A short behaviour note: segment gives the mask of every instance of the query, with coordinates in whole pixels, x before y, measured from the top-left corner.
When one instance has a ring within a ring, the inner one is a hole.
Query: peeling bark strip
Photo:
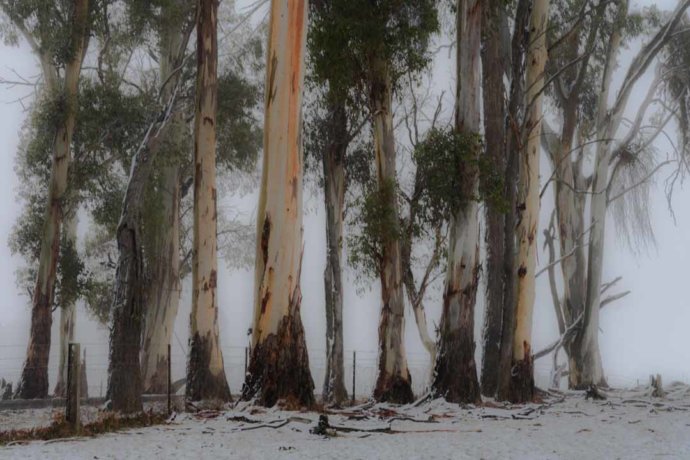
[[[381,284],[382,305],[379,329],[379,372],[373,396],[378,400],[404,404],[410,402],[414,399],[411,387],[411,378],[408,368],[404,340],[404,289],[402,275],[401,247],[398,238],[383,243],[379,273]],[[379,190],[396,183],[396,157],[392,113],[392,90],[388,63],[374,56],[369,63],[370,110],[373,115],[374,142]],[[395,216],[399,216],[396,194],[392,192],[388,206],[395,211]],[[400,222],[396,217],[395,222]]]
[[[435,394],[456,403],[478,403],[481,399],[474,355],[475,348],[474,335],[474,316],[479,268],[479,222],[478,203],[473,199],[469,199],[454,210],[450,226],[448,257],[441,322],[439,334],[439,350],[432,387]],[[455,130],[469,134],[480,132],[480,47],[482,11],[481,0],[457,0],[457,85]],[[477,173],[466,178],[471,182],[469,189],[477,194],[479,178]]]
[[[327,131],[329,138],[327,147],[323,153],[322,160],[324,179],[324,195],[326,211],[327,260],[324,276],[326,320],[326,369],[322,393],[324,403],[340,404],[348,398],[344,382],[343,308],[342,249],[345,188],[345,158],[349,140],[346,108],[344,103],[331,103]],[[335,97],[328,97],[327,101],[333,101]]]
[[[180,258],[179,254],[180,228],[180,202],[181,196],[179,170],[179,161],[175,159],[174,164],[166,165],[162,171],[164,191],[160,205],[165,217],[161,224],[157,222],[155,247],[148,250],[154,253],[154,265],[151,269],[152,274],[147,295],[147,305],[142,343],[143,347],[141,359],[143,387],[144,393],[161,394],[166,393],[168,378],[167,348],[171,341],[179,305],[180,291]],[[184,38],[184,15],[178,13],[180,8],[191,8],[187,5],[187,0],[176,0],[161,12],[165,26],[161,33],[160,58],[160,80],[165,81],[174,70],[175,59]],[[182,113],[176,113],[172,116],[168,144],[178,146],[185,142],[185,121]]]
[[[190,336],[190,348],[187,375],[186,396],[191,401],[210,400],[230,401],[231,397],[225,374],[223,358],[219,343],[217,285],[216,157],[217,65],[217,0],[198,0],[197,31],[197,69],[194,160],[195,164],[194,191],[194,230],[192,284],[193,288]]]
[[[52,312],[58,259],[60,251],[60,237],[63,214],[63,197],[67,187],[69,163],[71,159],[70,148],[75,125],[79,81],[83,57],[88,44],[89,30],[89,0],[74,0],[74,15],[72,19],[72,60],[66,63],[64,71],[64,84],[62,88],[57,80],[58,72],[54,63],[41,63],[49,97],[54,97],[61,91],[65,101],[65,113],[56,129],[53,147],[50,181],[37,275],[32,301],[31,327],[26,359],[17,391],[18,397],[23,399],[46,398],[48,394],[48,365],[51,340]]]
[[[530,44],[527,55],[526,98],[527,116],[524,137],[524,150],[521,156],[518,196],[521,210],[517,229],[518,249],[517,265],[518,274],[515,336],[513,343],[513,366],[510,399],[515,402],[531,401],[534,394],[533,367],[530,349],[531,344],[532,316],[535,298],[536,257],[537,253],[536,238],[540,205],[539,192],[539,164],[541,139],[542,99],[541,95],[544,83],[544,70],[547,57],[546,38],[546,29],[548,21],[549,0],[534,0],[531,16],[529,35]]]
[[[251,361],[243,392],[243,399],[258,398],[260,403],[271,406],[281,399],[292,405],[311,406],[314,402],[314,384],[310,373],[308,357],[300,313],[301,296],[300,279],[302,256],[302,94],[305,68],[307,9],[306,0],[272,0],[269,32],[265,108],[264,153],[261,188],[257,217],[257,236],[255,278],[254,318]]]

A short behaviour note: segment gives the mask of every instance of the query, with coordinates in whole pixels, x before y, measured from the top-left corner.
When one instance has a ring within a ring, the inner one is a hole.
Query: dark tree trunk
[[[518,205],[517,200],[517,184],[519,173],[519,150],[521,142],[521,128],[524,115],[524,81],[525,59],[528,42],[525,32],[529,22],[531,1],[527,0],[519,0],[516,11],[516,16],[511,48],[511,86],[506,119],[506,158],[507,163],[504,181],[504,197],[506,201],[503,271],[504,280],[503,293],[503,313],[497,394],[498,400],[511,400],[511,377],[513,361],[513,342],[516,322],[515,307],[517,302],[516,235]]]
[[[504,183],[506,171],[506,147],[505,143],[506,129],[506,103],[504,77],[510,70],[505,58],[510,52],[503,38],[507,22],[504,0],[489,0],[483,14],[482,31],[483,29],[482,61],[484,69],[495,69],[495,71],[483,72],[483,95],[486,154],[496,174],[485,178],[481,186],[487,193]],[[482,394],[489,397],[495,396],[498,387],[504,300],[504,271],[506,216],[500,204],[490,201],[485,204],[486,216],[486,304],[483,337],[483,350],[481,380]]]
[[[326,320],[326,369],[322,396],[324,403],[340,404],[348,398],[344,380],[343,319],[342,245],[345,185],[345,157],[349,138],[346,107],[336,102],[329,104],[329,114],[327,132],[329,139],[322,159],[324,179],[324,192],[326,211],[327,259],[324,275]]]

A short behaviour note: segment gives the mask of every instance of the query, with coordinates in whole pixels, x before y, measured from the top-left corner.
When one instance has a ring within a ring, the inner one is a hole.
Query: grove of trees
[[[3,39],[10,44],[27,43],[42,69],[16,160],[24,212],[18,217],[10,244],[27,262],[17,282],[32,292],[30,341],[15,398],[48,398],[48,371],[53,313],[60,311],[59,371],[53,394],[65,394],[67,346],[77,326],[77,300],[110,331],[107,397],[116,411],[141,412],[143,393],[161,393],[167,385],[167,349],[178,313],[182,280],[191,275],[192,290],[185,396],[190,401],[231,401],[220,340],[219,251],[241,267],[254,258],[251,352],[240,398],[266,406],[315,407],[315,388],[326,405],[346,403],[344,336],[346,265],[353,266],[363,284],[379,283],[377,376],[372,398],[403,405],[414,401],[405,338],[406,315],[411,312],[432,366],[427,395],[458,403],[480,403],[483,396],[524,404],[535,397],[534,360],[552,356],[554,387],[566,376],[570,389],[607,385],[599,344],[599,310],[629,293],[613,293],[618,280],[604,281],[606,221],[612,218],[634,247],[654,237],[647,201],[655,176],[664,166],[684,175],[690,77],[689,0],[680,0],[672,11],[634,10],[626,0],[259,0],[239,15],[234,1],[209,0],[0,0]],[[302,282],[304,196],[307,182],[317,184],[325,205],[325,264],[326,370],[324,382],[313,382],[301,310]],[[223,216],[218,204],[229,182],[244,181],[259,188],[255,231]],[[531,347],[538,276],[547,275],[559,339],[542,351]],[[450,50],[455,64],[442,70],[453,89],[434,93],[430,69],[439,53]],[[674,156],[660,156],[654,141],[676,129]],[[432,329],[424,306],[438,301],[441,321]],[[475,338],[477,305],[484,304],[482,335]],[[78,223],[89,227],[83,242],[78,239]],[[632,108],[632,94],[644,95]],[[550,221],[538,218],[552,208]]]

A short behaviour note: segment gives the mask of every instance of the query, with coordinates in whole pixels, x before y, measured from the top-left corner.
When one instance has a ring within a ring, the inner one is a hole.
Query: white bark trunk
[[[231,399],[225,375],[223,358],[219,342],[217,287],[217,206],[216,183],[216,123],[217,101],[217,0],[200,0],[197,27],[197,62],[196,109],[194,127],[194,227],[192,284],[193,288],[190,335],[190,351],[186,391],[187,397],[193,400],[215,399],[224,400]]]
[[[257,243],[255,277],[254,322],[252,340],[252,359],[243,397],[248,399],[258,395],[262,404],[271,406],[281,399],[307,406],[313,403],[313,382],[310,372],[304,334],[300,314],[301,298],[300,281],[302,257],[302,180],[303,176],[302,141],[302,106],[305,63],[308,2],[304,0],[273,0],[271,4],[265,105],[264,156],[260,196],[257,217]]]

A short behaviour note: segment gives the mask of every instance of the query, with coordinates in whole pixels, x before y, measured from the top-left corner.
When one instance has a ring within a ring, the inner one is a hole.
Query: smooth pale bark
[[[59,397],[64,397],[66,393],[66,387],[67,383],[69,343],[74,342],[74,334],[76,323],[76,302],[71,302],[60,307],[60,336],[59,361],[57,381],[54,392],[54,396]],[[76,213],[72,212],[68,218],[64,226],[65,239],[76,249],[77,239],[77,218]]]
[[[502,40],[502,24],[506,21],[505,0],[488,0],[483,10],[482,33],[482,66],[486,69],[494,69],[494,71],[482,72],[485,145],[486,155],[498,177],[502,178],[505,174],[507,161],[505,147],[505,138],[506,100],[504,79],[509,62],[503,62],[509,45]],[[504,294],[504,268],[505,212],[496,204],[488,201],[485,205],[486,217],[486,299],[485,318],[483,330],[483,349],[481,373],[481,393],[489,397],[495,396],[498,388]],[[496,183],[490,182],[484,188],[495,187]]]
[[[243,393],[243,399],[256,398],[261,405],[272,406],[281,399],[291,406],[311,406],[314,402],[313,383],[300,313],[301,303],[300,281],[302,258],[302,188],[303,166],[301,133],[302,129],[302,105],[306,47],[307,0],[271,0],[265,106],[264,155],[261,187],[257,218],[257,243],[255,275],[254,323],[252,337],[252,355]]]
[[[513,343],[512,400],[516,402],[530,401],[534,394],[534,381],[531,342],[532,319],[535,297],[535,285],[538,221],[540,205],[539,192],[539,168],[541,139],[542,99],[544,80],[544,70],[547,57],[546,38],[546,29],[548,22],[549,0],[536,0],[532,7],[529,38],[530,44],[527,55],[526,72],[526,98],[527,112],[525,148],[521,158],[518,192],[520,216],[517,229],[518,252],[517,261],[517,294],[515,334]]]
[[[186,46],[180,46],[173,68],[177,69],[165,81],[160,93],[165,104],[162,110],[150,125],[139,148],[133,158],[116,237],[119,253],[114,290],[114,295],[110,344],[107,397],[111,400],[112,410],[128,413],[142,411],[141,395],[142,391],[140,356],[140,348],[142,328],[142,319],[144,315],[144,297],[146,289],[144,259],[142,244],[144,240],[141,227],[142,199],[156,157],[172,129],[171,116],[179,109],[176,105],[180,82],[178,70],[185,54]],[[183,45],[187,43],[191,29],[184,31]]]
[[[193,292],[186,388],[186,398],[193,401],[208,400],[230,401],[231,397],[225,375],[223,359],[219,341],[217,286],[217,233],[216,144],[217,80],[217,0],[199,0],[197,18],[197,73],[194,133],[194,229],[192,279]]]
[[[467,201],[461,204],[460,208],[453,211],[450,227],[447,267],[441,321],[439,331],[439,350],[432,387],[436,395],[457,403],[477,403],[481,401],[474,354],[475,349],[474,334],[474,312],[479,273],[479,215],[478,204],[474,197],[466,197]],[[481,0],[457,0],[457,79],[455,128],[458,133],[471,135],[480,132],[480,112],[481,70],[480,47],[482,12]],[[467,188],[477,195],[479,182],[478,170],[465,175],[461,179],[472,182]]]
[[[329,114],[327,132],[329,140],[322,158],[324,181],[324,195],[326,211],[327,257],[324,275],[326,322],[326,369],[323,386],[322,397],[324,403],[340,404],[348,398],[344,380],[343,317],[343,293],[342,258],[344,203],[346,182],[345,173],[345,159],[349,138],[346,107],[343,103],[333,102],[329,104]]]
[[[379,273],[381,284],[382,303],[379,328],[379,342],[378,375],[374,393],[375,400],[404,404],[411,402],[414,398],[411,387],[411,378],[407,363],[404,340],[404,296],[402,274],[401,245],[397,238],[383,242]],[[399,215],[396,195],[394,191],[396,182],[396,156],[392,114],[392,91],[388,64],[381,59],[372,58],[370,65],[370,109],[372,117],[375,157],[378,186],[389,201],[386,205],[393,209],[395,217]]]
[[[164,218],[156,230],[155,247],[149,249],[156,254],[148,289],[141,357],[143,392],[153,394],[162,394],[167,390],[168,370],[167,360],[168,346],[171,342],[179,305],[180,291],[180,190],[179,161],[174,159],[162,169],[162,199],[160,204]],[[176,56],[182,44],[184,24],[180,21],[170,21],[161,35],[160,58],[160,78],[162,82],[171,75]],[[183,143],[186,130],[183,113],[177,113],[172,116],[171,122],[170,138],[167,143],[173,151]]]
[[[168,346],[171,342],[179,304],[180,292],[180,257],[179,253],[180,229],[180,216],[179,212],[180,200],[179,169],[177,165],[165,167],[163,171],[163,199],[160,204],[165,217],[158,231],[156,247],[152,249],[156,255],[146,296],[147,304],[145,314],[141,362],[143,393],[162,394],[167,390],[168,368]],[[175,126],[171,135],[178,129],[184,130],[184,126],[179,123],[181,117],[177,114],[171,122]]]
[[[48,366],[51,338],[52,312],[58,259],[60,251],[60,236],[63,217],[63,199],[67,188],[69,163],[71,158],[71,143],[75,125],[79,82],[83,57],[88,44],[89,0],[74,0],[71,37],[71,58],[65,65],[63,82],[58,82],[58,73],[51,59],[44,55],[40,56],[48,97],[61,97],[64,102],[63,112],[59,116],[60,121],[57,126],[53,146],[50,180],[36,281],[32,301],[31,326],[27,354],[17,392],[18,397],[24,399],[44,398],[48,396]]]

